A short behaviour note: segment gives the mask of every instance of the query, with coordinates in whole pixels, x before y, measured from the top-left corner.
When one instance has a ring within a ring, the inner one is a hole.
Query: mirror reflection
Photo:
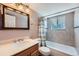
[[[4,27],[7,28],[28,28],[28,15],[19,13],[20,12],[16,11],[5,8],[5,14]]]

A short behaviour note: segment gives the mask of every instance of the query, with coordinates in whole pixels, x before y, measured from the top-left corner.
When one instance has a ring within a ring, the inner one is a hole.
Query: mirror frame
[[[3,20],[2,24],[3,22],[2,27],[4,29],[14,29],[25,30],[29,30],[30,26],[30,23],[29,14],[27,14],[23,12],[13,8],[8,6],[3,5]],[[5,27],[5,21],[4,23],[5,19],[5,9],[8,8],[9,8],[13,10],[14,11],[18,11],[15,13],[19,13],[18,12],[27,16],[28,17],[27,22],[27,28],[24,28],[18,27],[19,28],[15,27],[11,28],[13,27]]]

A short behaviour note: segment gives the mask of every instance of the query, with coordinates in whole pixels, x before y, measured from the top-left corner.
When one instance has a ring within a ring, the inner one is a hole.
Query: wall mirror
[[[29,15],[25,13],[12,8],[5,6],[4,7],[4,29],[29,29]]]

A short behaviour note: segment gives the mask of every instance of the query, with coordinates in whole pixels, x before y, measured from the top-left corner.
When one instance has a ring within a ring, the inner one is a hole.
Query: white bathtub
[[[76,50],[77,49],[71,46],[61,44],[49,41],[46,41],[47,48],[48,46],[51,50],[51,55],[60,56],[78,56],[78,54]]]
[[[47,48],[48,46],[51,50],[51,55],[60,56],[78,56],[78,54],[76,48],[71,46],[66,45],[54,42],[48,41],[46,41]],[[40,38],[36,38],[38,39],[34,39],[37,40],[39,42],[40,42]]]

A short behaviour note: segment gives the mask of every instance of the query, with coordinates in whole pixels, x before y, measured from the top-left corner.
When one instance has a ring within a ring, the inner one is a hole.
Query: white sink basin
[[[31,39],[27,39],[29,40],[25,40],[20,42],[15,42],[11,43],[12,48],[15,49],[19,49],[27,46],[28,48],[28,46],[33,44],[34,42],[35,44],[35,41]]]

